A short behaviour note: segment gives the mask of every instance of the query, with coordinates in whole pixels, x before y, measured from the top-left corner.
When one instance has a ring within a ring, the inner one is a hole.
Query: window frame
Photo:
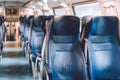
[[[86,1],[77,3],[73,3],[72,6],[73,11],[74,15],[78,16],[77,15],[75,10],[75,6],[86,5],[97,3],[98,3],[100,2],[94,0],[92,1]],[[102,15],[102,11],[100,5],[99,3],[100,10],[101,11],[101,15]],[[80,15],[79,17],[81,17]],[[93,14],[93,16],[94,16],[94,15]]]
[[[58,9],[64,9],[64,13],[65,11],[64,7],[60,6],[57,7],[54,7],[53,9],[54,15],[59,15],[57,14],[56,14],[55,10]],[[66,14],[62,14],[60,15],[64,15]]]

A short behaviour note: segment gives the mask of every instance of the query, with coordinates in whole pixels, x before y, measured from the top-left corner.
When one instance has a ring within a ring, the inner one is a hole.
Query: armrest
[[[47,63],[44,63],[44,67],[46,71],[47,75],[47,77],[50,79],[48,80],[52,80],[52,71]]]
[[[29,44],[29,41],[27,39],[26,43]]]
[[[42,57],[38,55],[37,54],[36,63],[39,62],[43,61]]]
[[[87,65],[88,63],[88,45],[89,41],[86,37],[84,40],[85,42],[84,46],[84,50],[86,62]]]
[[[84,39],[85,43],[88,43],[90,41],[86,38]]]
[[[93,47],[92,46],[92,42],[89,40],[85,38],[84,41],[85,39],[85,46],[84,50],[86,59],[86,64],[88,64],[88,53],[89,55],[88,51],[94,53]]]

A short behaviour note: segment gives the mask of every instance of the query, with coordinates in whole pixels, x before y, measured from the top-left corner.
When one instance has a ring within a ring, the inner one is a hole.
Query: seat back
[[[33,62],[35,62],[37,56],[41,56],[41,51],[43,44],[43,42],[45,34],[44,29],[43,31],[42,25],[46,25],[42,23],[45,23],[45,20],[48,20],[46,18],[48,17],[44,16],[37,16],[39,17],[35,17],[33,20],[33,25],[31,31],[31,40],[30,38],[31,51],[32,55],[34,55],[32,59]]]
[[[46,17],[47,16],[37,16],[39,17],[35,17],[33,20],[33,25],[31,31],[31,40],[30,38],[31,42],[30,40],[32,54],[39,53],[41,53],[41,50],[43,42],[44,36],[44,32],[42,28],[43,27],[41,27],[43,22]]]
[[[23,37],[24,35],[24,41],[28,40],[29,31],[31,24],[31,19],[35,18],[33,17],[35,16],[28,16],[30,17],[26,17],[25,20],[24,33]]]
[[[6,29],[4,24],[4,20],[5,22],[4,16],[1,15],[0,18],[0,40],[3,41],[5,36]]]
[[[80,46],[79,37],[79,32],[80,22],[78,17],[72,16],[55,16],[51,22],[50,25],[51,23],[51,28],[49,40],[48,51],[49,54],[47,54],[48,56],[49,65],[52,70],[53,76],[52,74],[52,79],[55,80],[84,80],[85,78],[85,72],[84,57]]]
[[[91,76],[92,80],[119,80],[120,78],[120,61],[119,63],[120,59],[120,49],[118,43],[118,19],[115,17],[105,16],[101,16],[103,17],[97,17],[93,18],[92,25],[88,39],[89,39],[88,46],[89,60]]]
[[[19,35],[22,36],[24,32],[24,22],[25,16],[20,16],[19,19],[20,26]]]
[[[81,41],[81,45],[84,52],[85,49],[85,38],[88,38],[91,27],[92,23],[92,20],[93,16],[85,16],[82,18],[82,22],[81,35],[80,37]]]

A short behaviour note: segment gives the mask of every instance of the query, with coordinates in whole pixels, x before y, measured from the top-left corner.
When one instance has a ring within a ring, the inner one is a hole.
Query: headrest
[[[92,24],[92,20],[93,16],[85,16],[82,18],[82,22],[81,33],[82,33],[81,36],[81,42],[82,40],[83,42],[84,38],[88,38],[89,34]]]
[[[39,27],[43,24],[42,23],[46,17],[47,16],[37,16],[39,17],[34,17],[33,22],[34,27]]]
[[[24,22],[22,21],[23,17],[21,15],[19,18],[20,23]]]
[[[2,16],[2,22],[5,22],[6,19],[5,16]]]
[[[20,16],[19,19],[20,22],[22,20],[22,16]]]
[[[53,19],[51,26],[51,34],[55,35],[59,35],[72,36],[77,36],[79,32],[80,23],[80,19],[78,17],[72,16],[54,16]]]
[[[90,22],[93,17],[94,16],[84,16],[82,19],[82,26],[86,26],[87,23]]]
[[[28,16],[30,17],[26,17],[25,22],[26,24],[30,25],[31,23],[31,19],[35,18],[33,17],[35,16]]]
[[[23,24],[26,20],[26,16],[22,17],[22,19]]]
[[[100,16],[98,17],[93,18],[92,25],[91,34],[94,35],[111,35],[116,34],[117,31],[118,33],[117,29],[118,31],[118,26],[119,22],[118,24],[118,18],[113,16],[101,16],[103,17]]]
[[[46,28],[45,30],[46,24],[46,20],[50,21],[53,17],[53,15],[49,15],[51,16],[47,16],[44,20],[42,24],[42,26],[41,26],[44,31],[45,32],[46,32]]]
[[[1,15],[0,16],[0,26],[1,26],[3,22],[4,24],[5,18],[5,17]]]

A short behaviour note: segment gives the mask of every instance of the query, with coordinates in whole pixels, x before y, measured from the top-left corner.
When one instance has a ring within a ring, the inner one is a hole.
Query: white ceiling
[[[0,5],[7,7],[20,7],[25,4],[25,3],[29,1],[30,0],[0,0]]]
[[[31,1],[31,0],[0,0],[0,5],[7,7],[10,7],[8,8],[13,7],[19,7],[23,6],[26,2]],[[61,5],[59,3],[54,1],[55,0],[47,0],[48,2],[49,7],[55,7]],[[83,1],[91,1],[93,0],[62,0],[64,1],[67,3],[75,3]],[[34,1],[38,1],[38,0],[32,0]],[[40,0],[39,1],[43,1],[44,0]],[[61,0],[59,0],[61,1],[63,1]]]

